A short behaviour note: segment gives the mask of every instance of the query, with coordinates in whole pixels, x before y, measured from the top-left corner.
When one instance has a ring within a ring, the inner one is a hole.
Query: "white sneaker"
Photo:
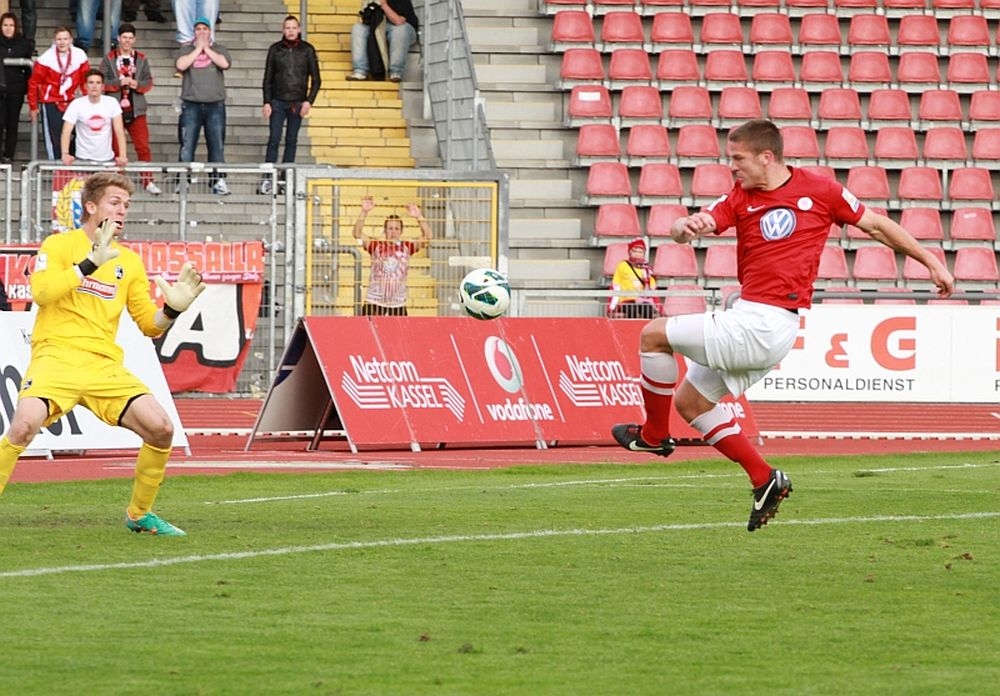
[[[145,191],[151,195],[160,195],[163,191],[153,182],[149,182],[145,187]]]
[[[227,184],[225,179],[218,179],[212,187],[213,193],[224,196],[229,195],[231,192]]]

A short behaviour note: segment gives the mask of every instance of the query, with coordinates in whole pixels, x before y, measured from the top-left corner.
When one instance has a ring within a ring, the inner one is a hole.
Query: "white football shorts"
[[[727,394],[739,396],[773,369],[790,351],[798,333],[799,317],[797,313],[776,306],[738,299],[731,309],[715,311],[703,314],[689,314],[669,317],[666,326],[666,335],[674,351],[688,357],[686,378],[703,396],[716,403]]]

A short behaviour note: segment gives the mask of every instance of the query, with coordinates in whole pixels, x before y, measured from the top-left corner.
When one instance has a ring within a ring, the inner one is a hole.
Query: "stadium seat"
[[[721,92],[718,105],[716,125],[721,128],[729,128],[747,120],[761,118],[763,114],[758,91],[750,87],[742,86],[730,86],[724,88]]]
[[[992,54],[994,47],[992,43],[989,27],[985,17],[977,14],[954,15],[950,19],[946,42],[950,52],[953,54],[960,50],[970,50],[984,54]]]
[[[847,43],[853,52],[859,46],[868,47],[882,47],[887,53],[891,42],[888,20],[883,14],[856,14],[851,17],[847,35]]]
[[[809,163],[818,163],[820,155],[819,141],[815,130],[810,126],[787,125],[780,128],[784,143],[784,159],[794,164],[802,162]]]
[[[692,49],[667,49],[659,53],[655,76],[660,90],[665,92],[683,85],[697,85],[701,78],[698,57]]]
[[[646,50],[646,45],[642,17],[637,13],[630,11],[616,11],[604,15],[601,21],[601,28],[600,32],[601,48],[604,52],[616,51],[620,48],[636,48]]]
[[[978,5],[979,12],[988,19],[994,20],[1000,18],[1000,0],[979,0]],[[963,3],[962,9],[955,12],[961,14],[968,14],[972,9],[974,0],[939,0],[946,3],[951,2],[969,3],[967,8]],[[949,11],[943,8],[939,9],[937,5],[938,0],[933,0],[936,14],[940,16]]]
[[[677,316],[685,314],[700,314],[707,311],[707,304],[704,295],[704,290],[697,284],[673,284],[666,287],[667,292],[663,298],[662,307],[663,316]]]
[[[969,124],[971,128],[975,129],[993,126],[1000,126],[1000,92],[982,88],[972,92],[969,103]]]
[[[908,93],[900,89],[877,89],[870,94],[866,117],[868,128],[874,130],[887,125],[910,125],[912,117],[912,111]]]
[[[781,46],[790,50],[793,42],[793,35],[790,21],[788,16],[777,12],[756,13],[751,20],[749,35],[749,44],[754,51],[776,46]]]
[[[779,85],[795,83],[795,72],[792,54],[787,51],[769,50],[756,52],[753,59],[751,76],[757,90],[764,90],[771,89],[775,82]]]
[[[821,89],[832,86],[842,86],[844,78],[839,52],[835,51],[815,50],[802,54],[800,68],[800,80],[802,85],[807,88],[811,86],[817,89]]]
[[[855,89],[868,92],[878,88],[888,88],[892,82],[892,75],[887,53],[875,51],[854,51],[851,56],[848,71],[848,84]]]
[[[736,8],[740,16],[754,16],[760,13],[774,13],[778,12],[781,6],[781,0],[736,0]]]
[[[968,159],[968,153],[964,130],[958,127],[945,126],[928,129],[925,134],[922,155],[927,165],[942,168],[952,168],[964,166]],[[1000,149],[998,149],[998,157],[1000,157]]]
[[[704,267],[704,277],[706,287],[716,288],[737,282],[737,245],[730,243],[709,245],[705,250]]]
[[[610,95],[606,87],[599,85],[579,85],[572,87],[567,110],[569,127],[579,127],[585,124],[599,122],[610,123],[613,113]]]
[[[917,165],[919,157],[916,135],[912,128],[908,126],[887,126],[881,128],[877,131],[874,147],[874,160],[877,165],[888,168],[896,168],[913,167]]]
[[[950,171],[950,181],[948,185],[948,200],[953,207],[960,207],[962,204],[993,207],[996,200],[990,170],[982,167],[966,167]]]
[[[688,208],[682,204],[653,204],[650,208],[647,219],[647,234],[652,238],[670,238],[670,229],[674,221],[680,218],[688,215]]]
[[[856,250],[851,269],[855,287],[865,289],[888,286],[894,286],[898,283],[899,270],[894,250],[881,244],[862,246]]]
[[[940,50],[940,34],[937,20],[935,16],[920,14],[906,14],[900,18],[896,42],[897,49],[900,53],[912,50],[926,51],[932,49],[937,52]],[[923,0],[912,0],[916,2],[923,2]]]
[[[944,231],[939,207],[911,207],[903,210],[899,222],[901,226],[909,232],[912,236],[923,244],[941,246],[944,241]]]
[[[904,19],[910,16],[930,16],[919,14],[926,9],[927,0],[882,0],[882,8],[887,17],[895,19],[900,18]]]
[[[666,128],[660,124],[638,124],[630,128],[626,144],[626,153],[627,161],[630,166],[641,166],[648,162],[667,162],[671,156],[671,149]]]
[[[824,13],[813,13],[802,16],[798,36],[798,51],[803,55],[808,52],[818,50],[839,51],[843,42],[839,22],[835,15]]]
[[[937,89],[940,85],[941,78],[937,55],[929,52],[907,52],[900,55],[897,68],[896,79],[898,86],[908,92],[921,92],[927,89]]]
[[[704,82],[709,89],[720,90],[734,83],[746,84],[749,79],[745,55],[742,50],[715,49],[708,53],[705,63]]]
[[[916,166],[903,169],[900,174],[898,189],[898,206],[903,207],[911,207],[915,205],[925,205],[930,201],[941,202],[944,195],[941,178],[941,174],[936,168],[921,166]]]
[[[661,12],[670,11],[680,11],[687,5],[686,0],[638,0],[638,9],[639,13],[646,16],[655,15]]]
[[[886,170],[879,166],[864,166],[849,168],[846,184],[848,189],[868,206],[888,207],[890,192],[889,182]]]
[[[727,12],[712,12],[705,14],[702,18],[699,38],[702,51],[710,51],[719,45],[730,45],[742,48],[744,41],[740,16]]]
[[[621,89],[629,84],[650,84],[653,77],[649,55],[644,49],[620,48],[612,51],[608,71],[609,86],[613,89]]]
[[[839,245],[827,243],[823,248],[818,266],[817,283],[820,287],[825,286],[846,284],[849,277],[845,250]]]
[[[969,246],[957,249],[954,253],[954,261],[953,274],[957,283],[964,285],[974,284],[978,286],[995,287],[998,281],[997,255],[994,249],[983,246]]]
[[[1000,133],[1000,126],[976,129],[972,147],[972,160],[975,165],[981,167],[987,167],[1000,168]]]
[[[876,0],[833,0],[833,11],[839,16],[851,16],[855,14],[871,14],[877,11],[877,4]]]
[[[650,37],[651,48],[655,53],[668,48],[684,48],[693,49],[695,42],[693,28],[690,16],[683,12],[660,12],[654,15]]]
[[[820,165],[814,164],[812,165],[805,165],[801,167],[804,170],[811,172],[820,176],[823,176],[831,179],[838,180],[835,169],[833,167],[826,165]]]
[[[609,244],[605,247],[602,273],[605,283],[608,283],[614,275],[618,265],[622,261],[628,259],[628,246],[629,242],[614,242]]]
[[[587,0],[544,0],[541,6],[545,15],[554,15],[556,12],[571,8],[584,10],[587,5]]]
[[[602,16],[611,13],[633,12],[634,8],[634,0],[592,0],[593,9],[594,15]]]
[[[823,90],[820,95],[817,115],[819,127],[825,129],[835,126],[861,126],[862,120],[861,102],[857,90],[850,88],[830,87]]]
[[[688,0],[687,5],[687,9],[694,17],[702,17],[707,14],[716,13],[723,11],[727,11],[731,9],[731,0]]]
[[[785,0],[784,4],[786,12],[792,17],[802,17],[819,13],[824,13],[828,7],[828,0]]]
[[[690,207],[700,207],[715,201],[722,195],[728,193],[732,190],[734,183],[733,175],[729,167],[723,164],[706,163],[697,165],[694,169],[691,178],[689,199],[685,203]]]
[[[699,273],[695,249],[689,244],[672,244],[661,244],[656,249],[652,271],[654,276],[658,279],[695,279],[699,278]]]
[[[590,15],[586,10],[561,10],[554,15],[552,26],[552,49],[557,52],[574,47],[594,47],[596,36],[593,21]]]
[[[930,275],[928,270],[923,264],[908,256],[905,255],[902,268],[902,276],[903,284],[908,288],[929,289],[934,287],[930,281]],[[936,247],[928,247],[928,251],[933,255],[947,267],[946,255],[943,249]]]
[[[600,240],[605,238],[618,237],[634,238],[642,235],[637,210],[634,205],[622,203],[606,203],[598,207],[595,224],[595,236]]]
[[[585,124],[580,127],[577,135],[576,158],[578,164],[587,165],[604,160],[616,160],[620,157],[621,151],[618,132],[614,126],[608,123],[600,124]]]
[[[680,204],[684,196],[684,191],[680,171],[676,164],[659,162],[648,162],[641,167],[638,184],[638,205],[643,206],[655,205],[663,203]]]
[[[619,103],[618,114],[620,125],[626,127],[638,124],[659,124],[663,117],[663,107],[661,94],[657,88],[650,85],[631,85],[623,88]]]
[[[632,189],[628,168],[623,162],[595,162],[589,166],[585,189],[585,198],[584,203],[588,205],[597,205],[601,203],[631,203]]]
[[[714,126],[707,124],[685,124],[679,128],[676,141],[675,152],[678,164],[683,167],[692,167],[704,162],[719,162],[722,155],[717,132]]]
[[[945,245],[946,249],[954,249],[969,245],[986,245],[996,248],[999,243],[991,209],[978,207],[957,208],[952,211],[949,239]]]
[[[703,123],[710,122],[714,114],[710,94],[705,87],[689,85],[682,85],[677,87],[671,92],[667,111],[669,127],[676,128],[685,123]]]
[[[949,88],[966,93],[970,93],[990,85],[991,79],[987,58],[983,53],[963,52],[949,55],[946,72],[946,83]]]
[[[595,48],[573,48],[567,50],[563,53],[560,71],[560,86],[565,89],[578,84],[601,83],[605,78],[602,56]]]
[[[960,96],[956,91],[947,89],[932,89],[921,93],[918,109],[919,128],[922,130],[939,125],[948,125],[958,127],[963,125],[963,117]]]
[[[869,149],[867,132],[859,126],[838,126],[829,128],[826,134],[823,155],[828,165],[844,168],[867,165],[869,158]]]
[[[809,93],[802,87],[778,87],[771,91],[768,101],[767,112],[767,117],[778,125],[809,125],[812,120],[812,107]]]

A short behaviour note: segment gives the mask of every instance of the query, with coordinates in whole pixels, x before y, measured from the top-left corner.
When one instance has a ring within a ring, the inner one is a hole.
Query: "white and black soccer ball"
[[[480,268],[472,271],[465,276],[461,282],[459,290],[461,303],[465,311],[469,316],[482,320],[494,319],[503,315],[509,308],[511,295],[509,282],[505,275],[493,269],[487,268]]]

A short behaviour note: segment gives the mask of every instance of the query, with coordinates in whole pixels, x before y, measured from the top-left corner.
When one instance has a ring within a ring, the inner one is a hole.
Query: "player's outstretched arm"
[[[206,287],[199,274],[192,264],[186,262],[182,267],[177,279],[173,284],[168,283],[161,275],[154,279],[164,298],[164,306],[157,314],[155,320],[157,326],[165,331],[183,311],[187,310],[197,297],[204,291]]]
[[[866,209],[856,226],[867,233],[874,239],[889,247],[910,257],[922,264],[928,269],[931,280],[938,289],[939,297],[946,298],[952,295],[955,289],[953,276],[937,257],[933,255],[923,247],[899,224],[885,215]]]

